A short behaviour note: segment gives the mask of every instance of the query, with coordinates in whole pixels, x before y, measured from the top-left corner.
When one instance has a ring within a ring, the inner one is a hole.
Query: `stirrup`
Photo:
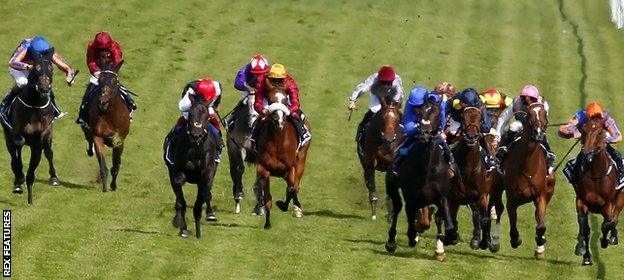
[[[59,111],[59,115],[55,117],[54,116],[54,120],[60,119],[61,118],[69,114],[68,113],[68,112]]]

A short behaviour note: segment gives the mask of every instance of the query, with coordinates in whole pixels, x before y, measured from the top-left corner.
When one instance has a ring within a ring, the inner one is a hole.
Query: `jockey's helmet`
[[[440,95],[445,94],[450,97],[451,96],[455,93],[456,89],[454,85],[445,81],[444,81],[440,83],[435,87],[435,92]]]
[[[286,73],[286,68],[281,64],[273,64],[270,69],[268,76],[268,78],[275,79],[282,79],[286,78],[287,72]]]
[[[524,87],[519,95],[529,97],[537,100],[541,100],[541,95],[537,87],[533,85],[529,84]]]
[[[503,102],[503,97],[501,93],[495,88],[490,88],[483,92],[482,92],[480,96],[482,100],[485,104],[487,108],[503,108],[510,105],[512,101],[511,98],[506,97]]]
[[[200,95],[204,98],[205,101],[209,101],[215,98],[216,96],[216,89],[214,84],[212,80],[208,78],[204,78],[199,80],[196,85],[195,88],[196,93]]]
[[[414,106],[419,106],[425,103],[426,99],[428,93],[425,87],[419,85],[412,88],[408,99],[408,104]]]
[[[256,74],[263,74],[268,72],[269,70],[269,64],[267,60],[264,56],[260,55],[256,55],[251,59],[250,63],[251,67],[251,73]]]
[[[96,48],[101,49],[109,49],[112,47],[112,43],[113,41],[110,35],[106,32],[101,32],[97,34],[96,35],[94,41]]]
[[[599,103],[597,102],[590,102],[586,107],[586,115],[588,118],[597,117],[604,118],[605,115],[603,106]]]
[[[40,36],[35,36],[31,41],[30,43],[29,50],[39,53],[44,53],[49,51],[52,50],[52,46],[49,43],[44,37]]]
[[[389,83],[394,81],[395,77],[395,70],[389,65],[384,65],[379,69],[377,79],[382,82],[387,82]]]

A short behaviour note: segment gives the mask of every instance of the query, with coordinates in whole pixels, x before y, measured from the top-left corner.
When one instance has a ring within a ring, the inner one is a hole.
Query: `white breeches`
[[[28,84],[28,78],[30,71],[31,70],[17,70],[10,67],[9,66],[8,72],[13,78],[15,82],[18,87],[23,87]]]

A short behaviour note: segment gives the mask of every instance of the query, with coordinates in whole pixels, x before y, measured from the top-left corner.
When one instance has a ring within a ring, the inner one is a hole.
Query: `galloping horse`
[[[113,165],[111,170],[112,180],[110,187],[114,192],[117,188],[116,181],[119,171],[121,163],[121,157],[124,146],[124,141],[129,132],[130,120],[130,112],[123,98],[119,92],[118,72],[123,63],[123,61],[116,65],[112,63],[103,66],[98,81],[98,91],[88,111],[89,117],[89,127],[81,126],[88,144],[87,152],[89,156],[93,156],[93,148],[95,144],[95,151],[100,167],[99,180],[101,180],[103,192],[108,191],[107,181],[108,173],[105,157],[105,146],[112,147],[113,151]]]
[[[298,149],[298,139],[295,127],[287,118],[290,113],[286,105],[287,97],[285,90],[279,87],[275,87],[268,95],[269,102],[271,103],[268,109],[269,114],[259,125],[263,125],[257,138],[258,158],[259,159],[257,168],[258,184],[263,191],[266,214],[264,228],[268,230],[271,226],[270,219],[270,213],[272,206],[272,198],[270,190],[270,176],[281,177],[287,182],[286,198],[286,202],[278,201],[275,203],[282,211],[286,211],[291,198],[294,204],[293,215],[296,217],[302,217],[302,212],[298,197],[298,191],[300,187],[300,181],[304,171],[306,157],[310,142],[308,142]],[[309,124],[306,119],[306,124],[309,128]]]
[[[28,78],[28,85],[21,89],[13,103],[9,105],[10,112],[8,117],[12,127],[3,122],[5,141],[8,151],[11,157],[11,166],[15,177],[13,193],[23,193],[22,185],[26,180],[28,195],[28,203],[32,205],[32,188],[35,177],[35,171],[40,162],[42,149],[49,163],[49,181],[51,185],[56,186],[60,184],[53,164],[52,135],[53,110],[51,102],[52,82],[52,60],[53,51],[46,54],[35,54],[35,60]],[[31,147],[31,156],[26,178],[24,178],[21,154],[23,144]]]
[[[545,218],[547,205],[554,193],[555,175],[548,175],[546,159],[544,149],[540,144],[545,136],[546,129],[548,122],[546,111],[543,104],[537,102],[528,106],[527,113],[521,112],[527,115],[522,123],[523,128],[518,137],[509,149],[503,164],[504,174],[502,183],[506,194],[510,225],[510,241],[512,248],[517,248],[522,242],[517,229],[517,207],[532,201],[536,207],[535,217],[537,221],[536,234],[536,241],[537,245],[534,256],[539,260],[544,259],[545,255],[545,246],[546,240],[544,236],[546,231]]]
[[[186,182],[197,184],[198,188],[197,198],[194,205],[193,210],[197,238],[201,237],[200,221],[203,203],[207,203],[207,210],[212,209],[211,204],[211,189],[217,166],[214,160],[216,153],[216,139],[208,127],[210,125],[209,118],[210,116],[208,107],[201,96],[197,95],[188,95],[192,103],[189,113],[185,133],[182,133],[174,139],[170,146],[173,151],[173,164],[169,164],[166,159],[167,155],[166,144],[167,146],[167,139],[165,139],[165,162],[168,168],[170,181],[173,190],[176,196],[176,202],[175,204],[176,214],[173,219],[173,226],[180,229],[180,236],[185,237],[189,235],[185,219],[186,205],[182,189],[183,184]]]
[[[576,163],[586,167],[581,172],[575,191],[577,196],[576,201],[579,228],[578,243],[575,251],[576,255],[583,256],[583,265],[591,265],[589,238],[590,229],[588,221],[588,212],[602,214],[604,220],[601,227],[602,231],[601,248],[607,248],[609,244],[618,245],[617,229],[618,217],[624,205],[624,193],[620,190],[616,190],[618,179],[618,172],[606,150],[606,135],[605,120],[598,118],[593,118],[583,125],[581,140],[583,144],[581,156],[576,159],[581,161]],[[607,235],[611,231],[611,238],[607,241]]]
[[[251,135],[252,129],[258,117],[253,106],[255,99],[255,94],[248,94],[246,108],[236,111],[236,115],[232,116],[235,120],[233,124],[228,127],[227,142],[227,146],[230,168],[230,175],[233,182],[233,186],[232,190],[235,202],[235,213],[239,214],[241,209],[240,202],[244,195],[242,179],[245,169],[245,162],[253,164],[257,164],[258,160],[256,151],[251,147],[245,146],[245,142]],[[262,192],[256,182],[253,188],[256,199],[256,204],[253,213],[257,215],[262,215]]]
[[[491,242],[490,234],[489,203],[489,195],[491,188],[490,179],[490,173],[487,171],[485,161],[479,143],[482,139],[483,135],[480,130],[482,119],[482,114],[480,109],[475,107],[466,107],[462,113],[462,132],[463,136],[453,151],[459,170],[460,176],[455,176],[453,180],[454,186],[451,192],[451,197],[450,201],[451,209],[451,214],[455,223],[457,224],[457,216],[460,205],[469,205],[472,211],[473,227],[473,236],[470,245],[472,249],[487,249]]]
[[[376,191],[375,176],[375,170],[379,171],[386,172],[391,165],[393,157],[393,153],[401,142],[403,137],[400,125],[401,117],[401,113],[396,102],[385,98],[381,100],[382,107],[378,113],[374,115],[364,133],[363,137],[362,150],[358,149],[358,155],[361,164],[364,170],[364,177],[366,186],[368,190],[372,213],[372,219],[375,220],[377,215],[377,204],[378,196]]]
[[[405,159],[398,167],[398,176],[394,176],[390,173],[386,173],[386,192],[392,203],[392,214],[391,225],[388,235],[388,240],[385,246],[387,251],[391,253],[397,249],[396,239],[396,227],[398,215],[402,208],[402,204],[399,189],[401,189],[405,203],[408,228],[407,234],[410,248],[417,244],[417,231],[423,231],[416,227],[416,217],[419,209],[435,204],[438,209],[440,219],[436,218],[436,222],[438,226],[438,233],[436,241],[436,259],[443,260],[445,255],[444,250],[444,244],[453,244],[458,242],[457,232],[449,210],[449,198],[451,187],[449,171],[449,164],[444,160],[437,134],[436,125],[440,123],[440,108],[438,104],[432,101],[428,101],[417,109],[421,117],[420,128],[420,133],[417,137],[415,145],[410,151]],[[442,218],[445,224],[445,237],[440,233]],[[423,217],[429,218],[427,213],[422,213]]]

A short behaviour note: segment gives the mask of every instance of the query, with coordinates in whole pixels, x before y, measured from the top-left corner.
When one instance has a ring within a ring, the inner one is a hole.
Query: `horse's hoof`
[[[522,243],[522,239],[518,237],[516,240],[513,240],[513,239],[510,241],[511,245],[512,248],[515,249],[519,247]]]
[[[302,218],[303,216],[303,212],[301,208],[295,205],[293,211],[293,217],[298,218]]]
[[[213,213],[208,213],[206,217],[206,221],[215,222],[218,220],[215,214]]]
[[[266,230],[272,229],[271,228],[271,224],[269,223],[265,223],[264,228]]]
[[[480,248],[480,240],[477,238],[473,238],[470,243],[470,247],[474,250],[476,250]]]
[[[264,214],[264,207],[260,207],[256,206],[255,208],[254,206],[254,209],[251,214],[253,216],[263,216]]]
[[[385,248],[388,253],[394,253],[396,251],[397,247],[397,246],[396,242],[392,242],[388,241],[385,245]]]
[[[184,229],[180,230],[180,234],[179,232],[180,237],[186,238],[190,236],[190,232],[186,229]]]
[[[88,147],[86,150],[86,154],[87,152],[88,157],[92,157],[94,154],[93,148],[89,149]]]
[[[611,236],[609,240],[609,244],[612,245],[618,245],[619,241],[617,236]]]
[[[235,211],[235,214],[240,214],[241,210],[241,206],[240,203],[236,203],[235,209],[234,213]]]
[[[444,238],[443,241],[444,246],[450,246],[457,245],[460,241],[459,237],[457,233],[447,233]]]
[[[600,239],[601,247],[601,248],[606,249],[608,247],[609,243],[607,239],[606,238],[602,238]]]
[[[51,177],[49,180],[50,185],[55,186],[59,186],[60,184],[60,180],[56,177]]]
[[[174,219],[173,217],[172,222],[173,227],[178,228],[183,228],[183,221],[181,219],[177,219],[174,215]]]
[[[486,239],[482,240],[481,241],[479,245],[479,247],[481,250],[485,250],[489,248],[491,244],[491,240],[484,240]]]
[[[116,184],[112,184],[111,183],[110,188],[112,191],[116,191],[117,189],[117,185]]]
[[[408,242],[408,246],[411,247],[415,247],[417,244],[417,240],[415,239],[410,240]]]
[[[580,256],[581,256],[585,255],[586,251],[586,249],[583,243],[582,242],[578,242],[575,248],[575,255]]]
[[[377,215],[372,215],[371,218],[371,220],[376,221],[377,219]]]
[[[435,255],[435,259],[438,261],[444,261],[445,257],[446,257],[446,253],[437,253],[436,251]]]
[[[276,203],[275,203],[282,212],[286,212],[288,207],[289,206],[285,204],[284,201],[276,201]]]
[[[535,259],[538,260],[544,260],[545,258],[545,252],[538,253],[537,250],[534,254]]]
[[[592,262],[590,257],[584,257],[582,263],[583,267],[584,266],[592,265]]]
[[[23,193],[23,189],[21,185],[18,185],[14,186],[12,193],[13,192],[15,194],[21,194]]]
[[[496,241],[492,241],[494,242],[491,242],[489,248],[490,252],[495,253],[497,253],[500,249],[500,242]]]
[[[234,198],[237,202],[243,199],[244,198],[244,194],[243,192],[239,192],[235,194],[234,197]]]

